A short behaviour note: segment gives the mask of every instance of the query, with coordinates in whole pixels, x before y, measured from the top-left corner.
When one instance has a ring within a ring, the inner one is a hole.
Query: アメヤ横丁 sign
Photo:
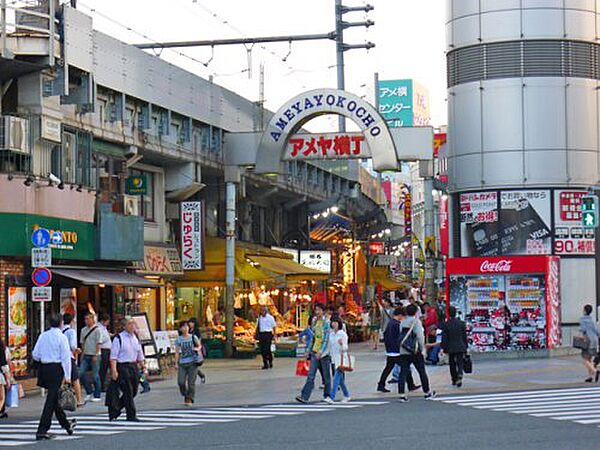
[[[291,137],[288,142],[283,160],[331,159],[332,158],[343,159],[371,158],[371,153],[365,141],[365,136],[361,133],[330,133],[326,134],[298,134]]]

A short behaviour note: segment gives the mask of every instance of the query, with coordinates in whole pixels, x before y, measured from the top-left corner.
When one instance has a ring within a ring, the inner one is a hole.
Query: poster
[[[527,191],[501,191],[500,223],[503,225],[499,231],[500,239],[500,255],[544,255],[551,254],[551,196],[549,190],[529,190]]]
[[[558,190],[554,192],[554,249],[556,255],[595,255],[595,229],[584,229],[582,226],[581,211],[581,199],[588,193],[585,191],[563,190]]]
[[[498,218],[498,193],[494,192],[465,193],[460,195],[460,220],[461,242],[461,256],[465,257],[474,256],[497,256],[499,248],[498,243],[499,235]]]
[[[74,288],[64,288],[60,290],[60,312],[61,316],[67,313],[72,315],[73,319],[71,326],[73,329],[77,329],[77,290]]]
[[[27,289],[23,287],[8,287],[8,345],[14,369],[14,376],[19,377],[27,375]]]

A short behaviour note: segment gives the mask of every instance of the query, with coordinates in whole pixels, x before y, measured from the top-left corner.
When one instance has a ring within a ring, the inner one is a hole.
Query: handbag
[[[417,337],[414,331],[414,327],[416,323],[416,318],[409,329],[404,335],[401,340],[401,347],[406,350],[411,354],[415,355],[419,353],[418,348],[419,345]]]
[[[473,367],[471,355],[467,354],[464,357],[464,373],[469,374],[471,374],[473,370]]]
[[[10,388],[7,392],[6,401],[6,406],[10,408],[15,408],[19,407],[19,389],[17,384],[12,384]]]
[[[310,368],[310,361],[303,359],[298,361],[297,360],[296,369],[296,375],[299,376],[308,376]]]
[[[77,407],[77,403],[76,396],[73,389],[70,384],[64,384],[59,388],[58,399],[58,403],[59,407],[65,411],[76,411]]]
[[[577,336],[573,336],[572,341],[572,346],[577,349],[580,349],[585,351],[589,350],[590,346],[590,340],[588,336],[584,335],[581,335]]]
[[[350,355],[348,351],[344,351],[339,355],[341,356],[340,360],[340,364],[338,365],[337,370],[344,372],[351,372],[355,370],[355,357],[351,355]]]

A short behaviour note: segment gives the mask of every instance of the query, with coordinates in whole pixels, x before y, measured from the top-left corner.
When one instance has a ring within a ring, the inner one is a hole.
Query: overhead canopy
[[[117,271],[86,269],[53,269],[52,270],[53,274],[73,279],[79,281],[85,285],[90,285],[95,286],[101,284],[134,287],[159,287],[160,284],[142,277],[129,273]]]
[[[236,241],[235,266],[235,281],[266,281],[284,278],[290,280],[327,278],[328,274],[314,270],[294,262],[288,254],[258,245],[240,241]],[[178,287],[212,287],[225,285],[225,239],[217,238],[207,238],[205,248],[205,269],[201,271],[186,271],[184,277],[176,282]]]
[[[372,267],[370,273],[372,282],[375,284],[380,284],[384,290],[389,291],[401,289],[405,288],[406,284],[393,279],[389,274],[389,271],[387,267]]]
[[[278,257],[260,256],[248,255],[248,258],[260,265],[259,268],[265,271],[270,272],[276,275],[283,276],[287,279],[327,279],[330,274],[319,271],[297,263],[291,259],[277,258]]]

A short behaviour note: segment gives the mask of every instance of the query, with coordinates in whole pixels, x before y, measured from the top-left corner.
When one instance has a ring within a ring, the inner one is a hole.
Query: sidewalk
[[[259,370],[262,364],[259,357],[254,360],[207,360],[202,369],[207,374],[208,382],[204,385],[197,382],[196,407],[250,405],[293,401],[303,385],[304,378],[295,376],[296,358],[276,358],[274,370]],[[549,388],[584,385],[585,372],[580,357],[570,356],[545,359],[533,359],[474,361],[474,374],[465,377],[464,387],[459,390],[449,385],[448,366],[427,366],[433,388],[440,394],[457,393],[469,393]],[[350,348],[357,360],[357,370],[347,376],[347,382],[353,398],[370,398],[395,399],[397,395],[396,385],[387,385],[393,392],[389,394],[380,394],[376,392],[377,381],[385,363],[382,346],[375,352],[365,344],[356,344]],[[179,394],[174,375],[166,379],[154,382],[151,393],[137,396],[138,409],[163,409],[180,407],[183,401]],[[22,399],[20,408],[9,410],[10,419],[38,417],[43,399],[35,392]],[[90,414],[106,411],[103,402],[89,404],[79,410],[79,414]],[[311,400],[318,401],[322,395],[322,391],[316,389]]]

